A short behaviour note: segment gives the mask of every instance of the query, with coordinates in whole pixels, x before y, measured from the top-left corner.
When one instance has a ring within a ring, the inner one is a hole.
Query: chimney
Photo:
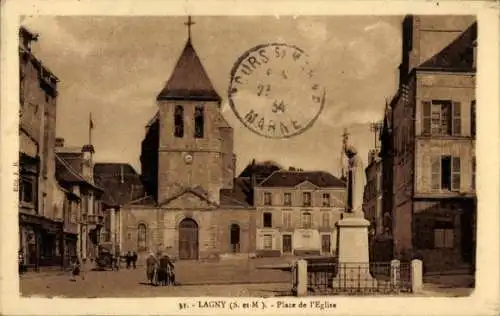
[[[121,164],[120,167],[120,180],[123,185],[124,182],[124,171],[123,164]]]
[[[55,146],[56,148],[60,148],[64,147],[64,142],[65,142],[64,138],[56,138],[55,141]]]
[[[93,159],[94,149],[93,145],[84,145],[81,151],[83,155],[83,162],[82,173],[85,178],[92,183],[93,183]]]

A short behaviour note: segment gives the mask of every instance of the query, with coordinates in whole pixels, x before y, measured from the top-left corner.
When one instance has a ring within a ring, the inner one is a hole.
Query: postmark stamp
[[[253,132],[263,137],[276,139],[293,137],[304,132],[312,126],[321,114],[325,104],[326,90],[318,81],[308,56],[306,52],[297,46],[281,43],[273,43],[255,46],[239,57],[232,68],[228,93],[229,104],[237,117],[245,126]]]

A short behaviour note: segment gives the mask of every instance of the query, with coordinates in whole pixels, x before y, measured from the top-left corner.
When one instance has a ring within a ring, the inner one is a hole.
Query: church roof
[[[141,198],[145,195],[143,186],[139,175],[130,164],[118,163],[96,163],[94,166],[94,181],[104,188],[104,193],[103,202],[111,206],[118,206],[127,204],[132,201]]]
[[[210,80],[198,56],[191,43],[189,38],[184,49],[174,69],[170,78],[163,89],[157,97],[157,101],[164,100],[189,100],[212,101],[221,101],[220,97],[214,89]]]
[[[103,191],[105,190],[97,184],[94,184],[89,181],[81,174],[79,170],[75,169],[73,165],[76,165],[75,162],[79,162],[81,165],[84,162],[75,160],[71,161],[66,160],[65,158],[58,153],[55,154],[56,172],[56,177],[57,181],[61,184],[66,183],[77,183],[84,184],[91,187],[96,190]]]
[[[251,186],[251,180],[248,178],[235,178],[233,184],[233,189],[220,189],[220,205],[223,207],[251,207],[253,204],[253,189]]]
[[[305,181],[308,181],[319,187],[346,187],[346,183],[329,173],[324,171],[275,171],[266,179],[259,184],[260,187],[293,187]]]

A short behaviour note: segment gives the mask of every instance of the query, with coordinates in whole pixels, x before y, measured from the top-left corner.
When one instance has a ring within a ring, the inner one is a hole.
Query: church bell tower
[[[194,24],[189,16],[187,24],[188,30],[188,38],[184,48],[168,81],[157,97],[157,103],[159,110],[159,139],[158,162],[158,199],[160,203],[186,189],[194,189],[205,194],[208,199],[214,202],[219,203],[219,191],[223,187],[222,174],[221,139],[219,129],[217,124],[220,113],[221,98],[214,89],[192,44],[191,37],[191,25]]]

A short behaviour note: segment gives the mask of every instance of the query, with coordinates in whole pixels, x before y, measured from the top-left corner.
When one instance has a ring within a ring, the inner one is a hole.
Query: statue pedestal
[[[377,280],[371,276],[369,266],[369,255],[368,232],[369,222],[360,214],[352,213],[354,214],[345,214],[345,217],[337,223],[338,231],[338,267],[336,275],[331,283],[334,289],[339,289],[353,290],[357,288],[368,288],[377,286]]]

